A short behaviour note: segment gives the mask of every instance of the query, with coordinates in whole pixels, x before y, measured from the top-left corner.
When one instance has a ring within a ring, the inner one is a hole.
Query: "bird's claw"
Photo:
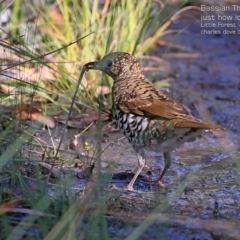
[[[161,188],[165,189],[166,188],[164,184],[163,185],[162,181],[159,180],[158,182],[158,186]]]

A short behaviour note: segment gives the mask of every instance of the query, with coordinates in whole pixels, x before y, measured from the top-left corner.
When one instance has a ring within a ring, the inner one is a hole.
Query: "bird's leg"
[[[134,190],[133,186],[137,178],[143,169],[146,163],[146,160],[145,155],[143,150],[140,150],[136,148],[133,149],[137,152],[139,167],[134,176],[130,182],[127,187],[127,191],[133,192]]]
[[[166,152],[167,153],[163,153],[164,157],[164,161],[165,165],[163,170],[158,180],[158,183],[159,187],[164,188],[165,188],[165,186],[162,182],[164,176],[167,171],[171,165],[171,158],[170,153]]]

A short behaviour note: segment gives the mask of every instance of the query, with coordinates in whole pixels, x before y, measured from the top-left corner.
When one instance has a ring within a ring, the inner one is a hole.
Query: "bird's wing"
[[[171,119],[180,118],[193,118],[193,117],[188,109],[182,105],[176,102],[171,100],[163,95],[164,96],[155,95],[157,96],[151,96],[150,94],[147,96],[142,95],[138,95],[135,97],[130,96],[132,95],[125,94],[121,94],[118,104],[119,107],[123,112],[136,114],[139,115],[148,117],[154,119],[163,118],[171,120]]]
[[[156,118],[161,118],[172,119],[178,117],[185,117],[188,115],[192,116],[189,110],[185,107],[179,103],[174,101],[170,98],[162,91],[158,89],[142,75],[142,77],[132,77],[128,80],[124,80],[127,84],[123,86],[119,85],[114,86],[117,90],[115,95],[117,95],[116,100],[119,107],[122,111],[127,113],[131,112],[131,113],[155,119]]]
[[[121,91],[118,97],[118,106],[122,111],[126,113],[130,113],[138,115],[147,117],[153,119],[164,119],[173,120],[175,127],[186,128],[220,128],[214,125],[210,125],[204,122],[199,119],[193,117],[188,109],[183,105],[175,101],[168,97],[165,93],[158,89],[154,87],[154,85],[148,81],[148,80],[144,82],[142,78],[141,81],[134,81],[138,83],[129,85],[126,91]]]

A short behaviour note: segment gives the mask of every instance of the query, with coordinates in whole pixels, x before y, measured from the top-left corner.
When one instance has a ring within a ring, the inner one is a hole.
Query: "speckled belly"
[[[159,152],[169,152],[181,146],[184,142],[188,142],[193,141],[201,134],[201,130],[192,129],[188,128],[175,128],[172,125],[170,120],[151,120],[147,118],[127,113],[125,113],[120,110],[116,110],[115,115],[118,127],[124,135],[129,141],[133,146],[141,146],[147,149]]]
[[[117,123],[118,127],[122,132],[127,139],[128,137],[129,142],[134,145],[149,145],[150,143],[150,139],[149,124],[150,122],[148,118],[132,115],[134,114],[125,113],[120,110],[116,110],[116,116],[115,116]]]

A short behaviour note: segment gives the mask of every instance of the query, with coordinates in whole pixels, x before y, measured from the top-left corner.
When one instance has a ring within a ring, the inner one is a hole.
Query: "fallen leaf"
[[[0,215],[5,214],[3,213],[9,212],[14,208],[18,206],[20,204],[20,200],[13,200],[2,204],[1,206],[0,204]]]
[[[45,116],[36,108],[30,105],[26,104],[21,104],[23,105],[17,105],[15,109],[12,112],[13,115],[18,118],[22,120],[26,120],[28,119],[40,122],[47,125],[50,128],[54,128],[55,126],[55,120],[51,117]]]

